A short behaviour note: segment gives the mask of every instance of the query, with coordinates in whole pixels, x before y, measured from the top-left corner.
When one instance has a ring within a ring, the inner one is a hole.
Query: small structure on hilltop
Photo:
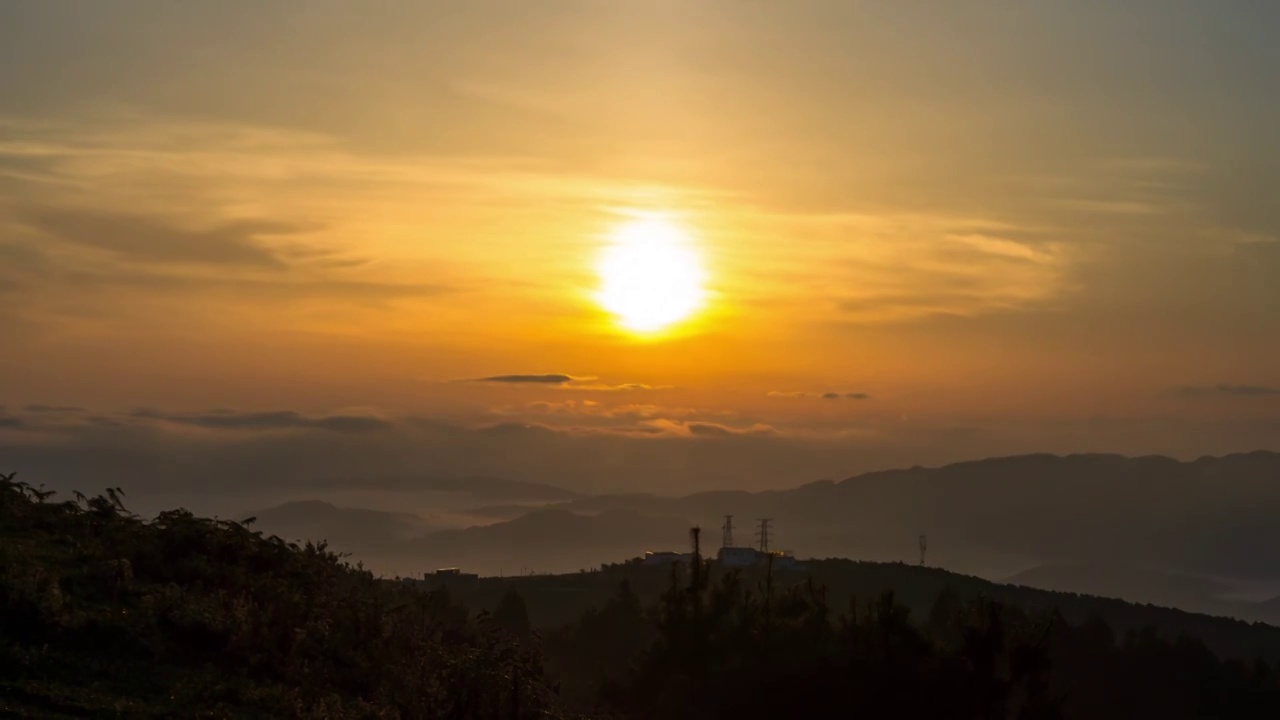
[[[480,576],[476,573],[463,573],[460,568],[441,568],[432,573],[424,573],[423,580],[429,585],[435,587],[449,585],[453,586],[460,585],[469,585],[478,582]]]
[[[771,563],[776,568],[801,568],[792,552],[785,550],[771,550],[769,546],[771,528],[769,519],[761,519],[757,535],[760,539],[760,547],[736,546],[733,540],[733,515],[726,515],[722,530],[722,546],[716,555],[715,562],[725,568],[741,568],[762,566]],[[692,564],[695,552],[657,551],[647,551],[641,557],[632,561],[644,566],[667,566],[678,563]]]
[[[693,553],[669,551],[646,551],[640,561],[640,564],[646,566],[659,566],[668,565],[676,563],[687,563],[691,561]]]

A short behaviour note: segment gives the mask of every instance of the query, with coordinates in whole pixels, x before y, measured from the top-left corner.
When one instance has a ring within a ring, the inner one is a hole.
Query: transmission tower
[[[919,549],[920,555],[919,564],[922,568],[926,564],[927,536],[922,533],[919,537]]]
[[[769,524],[772,518],[759,518],[759,529],[756,534],[759,540],[759,549],[761,553],[769,553]]]
[[[725,521],[723,526],[722,547],[729,548],[735,547],[733,536],[733,530],[732,515],[725,515]]]

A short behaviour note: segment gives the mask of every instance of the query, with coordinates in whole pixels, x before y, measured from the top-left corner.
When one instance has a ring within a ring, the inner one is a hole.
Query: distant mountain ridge
[[[464,565],[483,573],[534,568],[546,571],[566,571],[634,557],[647,550],[685,549],[690,524],[704,526],[704,548],[715,550],[724,514],[737,517],[739,543],[751,544],[755,518],[772,517],[771,545],[807,557],[843,557],[875,561],[918,561],[917,535],[928,535],[928,564],[998,580],[1016,577],[1046,589],[1102,594],[1216,612],[1243,605],[1218,602],[1217,594],[1230,587],[1204,578],[1280,579],[1280,453],[1256,452],[1183,461],[1157,456],[1134,457],[1100,454],[1015,456],[963,462],[937,467],[869,472],[837,482],[820,481],[785,490],[700,492],[680,498],[640,493],[575,497],[528,510],[507,500],[475,511],[476,527],[422,533],[377,548],[384,567],[414,574],[438,565]]]
[[[724,513],[743,518],[772,517],[780,541],[807,555],[911,559],[917,534],[929,535],[932,557],[944,564],[981,556],[1024,557],[1019,566],[988,574],[1003,576],[1045,562],[1097,562],[1155,568],[1181,573],[1280,579],[1280,482],[1280,454],[1262,451],[1185,461],[1159,456],[1129,457],[1103,454],[1054,455],[1036,454],[962,462],[939,467],[869,472],[837,482],[814,482],[791,489],[759,492],[713,491],[676,498],[639,495],[585,497],[562,506],[578,512],[596,512],[621,506],[656,515],[677,514],[714,527]]]

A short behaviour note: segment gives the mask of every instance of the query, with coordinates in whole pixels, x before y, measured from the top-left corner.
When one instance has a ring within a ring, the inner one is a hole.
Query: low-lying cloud
[[[1212,396],[1257,397],[1280,396],[1280,388],[1262,385],[1244,384],[1224,384],[1209,386],[1187,386],[1180,389],[1180,394],[1187,396]]]
[[[658,386],[641,383],[629,383],[611,384],[600,382],[593,376],[576,376],[560,373],[547,373],[543,374],[515,374],[491,376],[472,379],[466,382],[517,385],[551,386],[581,391],[600,392],[619,392],[669,389],[671,386]]]
[[[548,374],[520,374],[500,375],[477,378],[472,382],[511,384],[562,385],[580,379],[566,374],[550,373]]]
[[[770,391],[765,395],[776,398],[806,399],[841,400],[839,399],[864,400],[872,398],[870,394],[863,392],[842,392],[828,391],[820,393],[815,392],[795,391]]]
[[[193,414],[171,414],[148,409],[139,409],[130,414],[132,418],[154,420],[177,424],[219,430],[263,430],[312,429],[348,433],[360,433],[387,429],[391,426],[389,422],[378,417],[353,415],[336,415],[309,417],[293,411],[243,412],[224,410]]]
[[[15,472],[57,490],[95,491],[108,486],[123,486],[142,512],[185,504],[196,510],[213,501],[248,511],[274,498],[305,498],[342,490],[334,478],[366,478],[415,474],[443,477],[489,476],[544,483],[587,492],[645,492],[671,494],[723,488],[756,489],[797,485],[817,479],[846,477],[864,471],[1037,451],[1056,452],[1084,447],[1099,451],[1166,452],[1172,447],[1191,457],[1275,446],[1276,420],[1184,421],[1102,421],[1044,428],[987,424],[964,429],[894,419],[824,427],[782,425],[751,417],[714,418],[714,413],[646,406],[611,408],[579,403],[565,417],[549,414],[466,419],[385,416],[362,412],[306,413],[298,410],[181,412],[155,409],[117,413],[99,412],[55,414],[13,411],[0,417],[0,472]],[[1061,446],[1045,446],[1043,436],[1049,430],[1066,439]]]
[[[51,414],[80,413],[84,412],[84,408],[73,406],[45,405],[40,404],[30,404],[23,407],[24,412],[39,414]]]

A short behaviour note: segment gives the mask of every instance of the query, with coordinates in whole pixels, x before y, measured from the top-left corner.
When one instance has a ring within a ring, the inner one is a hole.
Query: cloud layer
[[[1181,394],[1188,396],[1213,396],[1255,398],[1280,396],[1280,388],[1262,385],[1236,384],[1223,383],[1211,386],[1187,386],[1180,389]]]
[[[303,497],[311,493],[341,491],[348,479],[352,490],[376,490],[368,478],[413,476],[456,477],[484,475],[544,483],[581,491],[636,491],[677,494],[713,489],[763,489],[845,477],[864,471],[1037,451],[1064,452],[1084,446],[1107,452],[1125,446],[1192,459],[1200,454],[1220,454],[1258,448],[1280,432],[1280,418],[1207,422],[1119,418],[1070,423],[988,423],[966,427],[883,419],[825,425],[772,424],[719,411],[569,401],[514,409],[464,422],[452,418],[339,412],[212,410],[198,413],[152,410],[120,412],[0,413],[0,467],[62,491],[122,485],[141,509],[214,502],[246,509],[259,505],[262,497]],[[1045,446],[1043,436],[1066,437],[1059,446]]]
[[[239,412],[232,410],[222,410],[205,413],[187,414],[166,413],[154,410],[143,409],[134,411],[128,416],[135,419],[156,420],[174,424],[219,430],[284,430],[313,429],[349,433],[367,432],[387,429],[391,425],[385,420],[371,416],[349,415],[334,415],[310,417],[291,411],[257,412]]]

